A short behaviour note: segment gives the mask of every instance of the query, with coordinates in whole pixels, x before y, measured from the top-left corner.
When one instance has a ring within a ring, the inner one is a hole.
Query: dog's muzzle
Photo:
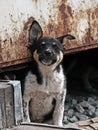
[[[43,51],[43,53],[39,54],[39,61],[43,64],[48,66],[54,64],[57,60],[57,58],[55,54],[50,50],[47,50]]]

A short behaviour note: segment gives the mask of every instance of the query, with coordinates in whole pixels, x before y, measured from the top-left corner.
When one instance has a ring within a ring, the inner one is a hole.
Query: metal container
[[[54,37],[58,37],[65,34],[70,34],[74,35],[76,39],[74,40],[68,41],[66,45],[65,46],[65,53],[70,53],[78,51],[85,50],[90,48],[94,48],[98,47],[98,0],[20,0],[1,0],[0,3],[0,66],[1,68],[5,67],[24,63],[30,61],[30,55],[27,49],[28,43],[28,31],[31,24],[34,19],[38,21],[42,27],[43,29],[44,35],[49,35]]]

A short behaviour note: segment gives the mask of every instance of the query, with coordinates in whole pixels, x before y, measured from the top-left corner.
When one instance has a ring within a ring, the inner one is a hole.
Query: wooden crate
[[[3,128],[12,127],[10,126],[16,125],[22,121],[23,117],[22,101],[21,93],[21,89],[20,82],[18,81],[0,81],[0,129]]]

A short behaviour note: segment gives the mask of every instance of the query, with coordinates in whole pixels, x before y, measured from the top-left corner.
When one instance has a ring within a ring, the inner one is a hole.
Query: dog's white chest
[[[61,69],[59,73],[56,71],[52,72],[54,73],[44,74],[43,77],[43,81],[41,85],[39,84],[38,84],[36,76],[30,72],[28,74],[25,81],[25,84],[26,88],[25,86],[26,91],[25,92],[29,94],[33,93],[31,92],[37,92],[35,91],[41,92],[50,93],[54,92],[52,93],[60,93],[60,90],[61,92],[64,86],[64,82],[65,80],[64,75],[62,69]]]
[[[60,91],[62,88],[64,84],[64,78],[62,73],[59,73],[55,72],[51,75],[45,75],[47,76],[43,78],[44,82],[43,83],[43,87],[46,92],[48,90],[50,92],[60,92]]]
[[[33,73],[32,75],[31,70],[27,75],[25,81],[25,89],[24,94],[27,99],[30,100],[30,110],[31,116],[33,121],[37,121],[41,122],[42,119],[43,121],[44,115],[46,115],[52,111],[53,111],[55,104],[53,104],[54,98],[56,101],[56,99],[59,95],[58,101],[59,99],[61,94],[62,94],[64,86],[65,80],[65,79],[62,68],[61,68],[60,72],[54,71],[51,73],[44,73],[43,78],[42,84],[40,84],[37,82],[37,78]]]

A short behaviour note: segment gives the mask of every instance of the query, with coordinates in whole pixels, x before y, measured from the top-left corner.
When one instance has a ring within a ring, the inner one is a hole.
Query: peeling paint
[[[81,42],[82,38],[86,35],[86,29],[90,28],[89,27],[87,19],[83,18],[81,18],[78,22],[77,28],[77,32],[79,35],[79,37],[78,37]]]
[[[85,11],[89,9],[92,10],[90,9],[96,8],[97,4],[98,4],[98,0],[67,0],[67,3],[70,5],[72,9],[77,11],[81,10]]]
[[[60,36],[68,33],[73,35],[77,38],[75,40],[67,41],[66,45],[65,46],[65,53],[70,53],[87,49],[92,48],[98,47],[98,0],[46,0],[42,0],[44,1],[38,0],[26,0],[28,1],[20,0],[10,1],[5,0],[1,0],[0,3],[0,55],[0,66],[2,67],[14,65],[19,64],[26,62],[30,60],[30,55],[27,49],[28,43],[28,31],[31,24],[34,19],[38,21],[41,26],[42,26],[44,35],[49,35],[54,37],[58,37]]]

